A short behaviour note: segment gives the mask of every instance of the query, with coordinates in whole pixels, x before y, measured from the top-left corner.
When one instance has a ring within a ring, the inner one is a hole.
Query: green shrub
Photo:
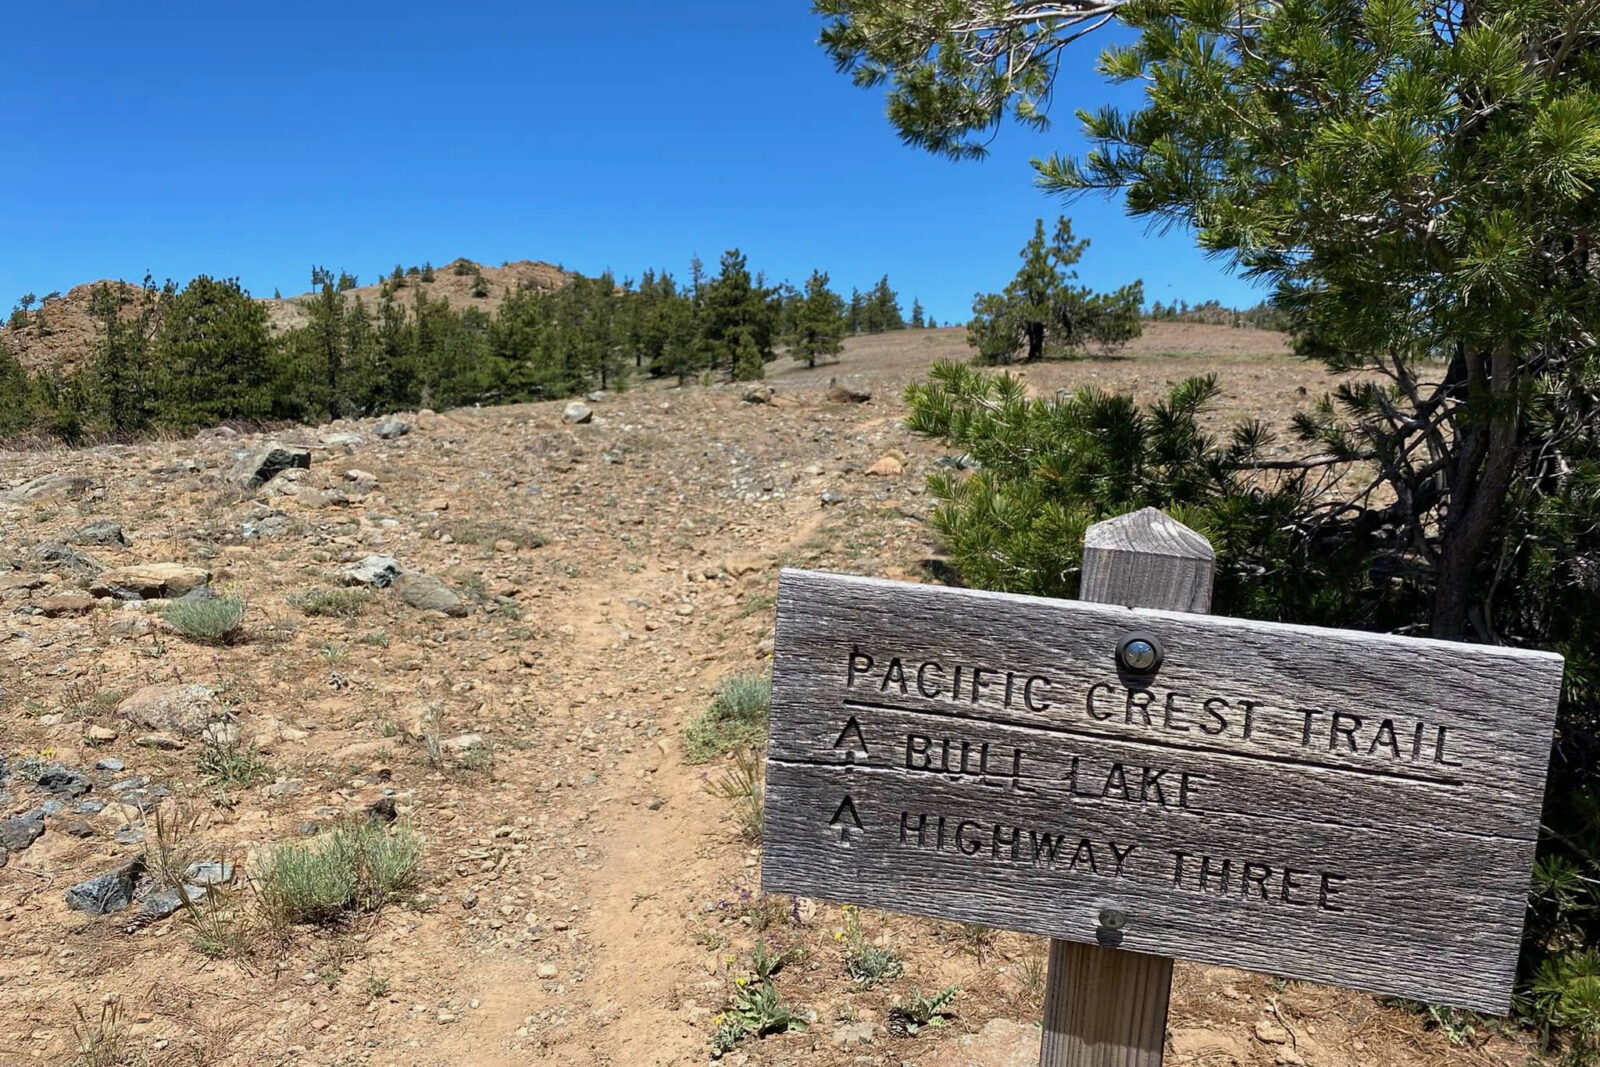
[[[1182,381],[1162,402],[1142,407],[1131,398],[1086,389],[1065,397],[1029,398],[1020,380],[943,362],[908,392],[910,429],[964,453],[969,471],[945,470],[929,478],[934,528],[944,537],[963,582],[981,588],[1064,598],[1077,597],[1084,535],[1089,524],[1146,506],[1159,507],[1208,538],[1217,551],[1213,610],[1222,615],[1379,631],[1441,635],[1430,618],[1443,581],[1411,542],[1442,525],[1432,514],[1406,513],[1401,500],[1382,509],[1360,499],[1340,501],[1328,471],[1344,469],[1366,484],[1355,435],[1371,427],[1342,428],[1335,411],[1381,409],[1391,398],[1351,384],[1297,420],[1296,434],[1326,454],[1286,460],[1268,454],[1271,436],[1261,423],[1243,422],[1220,442],[1205,429],[1206,410],[1219,394],[1214,377]],[[1595,539],[1600,536],[1600,447],[1581,442],[1573,447],[1573,479],[1539,500],[1544,484],[1527,479],[1505,501],[1497,566],[1480,567],[1481,625],[1498,602],[1497,632],[1479,631],[1480,640],[1560,651],[1568,661],[1520,964],[1518,1006],[1548,1036],[1563,1030],[1571,1063],[1594,1063],[1600,1024],[1600,767],[1600,570],[1595,567]]]
[[[162,617],[186,638],[208,644],[226,644],[237,638],[241,631],[247,605],[245,599],[229,596],[212,599],[180,600],[172,602],[162,610]]]
[[[335,922],[353,912],[375,911],[395,895],[416,886],[422,845],[413,831],[404,827],[387,828],[374,820],[342,824],[308,843],[279,845],[270,851],[254,873],[256,892],[264,916],[276,926],[303,923],[323,925]]]
[[[694,764],[704,763],[743,747],[748,748],[764,743],[771,697],[771,677],[755,674],[740,674],[725,678],[719,685],[710,708],[689,725],[683,736],[686,760]]]
[[[312,590],[291,598],[290,603],[309,616],[351,619],[359,617],[369,602],[370,596],[366,590],[354,588]]]

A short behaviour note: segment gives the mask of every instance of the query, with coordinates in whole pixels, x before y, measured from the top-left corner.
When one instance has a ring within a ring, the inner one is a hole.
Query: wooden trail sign
[[[780,580],[763,860],[763,889],[965,921],[1161,957],[1180,957],[1496,1012],[1509,1008],[1563,661],[1544,653],[789,571]],[[1085,593],[1115,578],[1115,553],[1086,565]],[[1196,580],[1189,611],[1207,609],[1210,567]],[[1197,535],[1152,511],[1123,519]]]

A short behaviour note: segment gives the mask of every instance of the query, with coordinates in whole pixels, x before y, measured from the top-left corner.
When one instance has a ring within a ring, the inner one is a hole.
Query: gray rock
[[[845,384],[835,378],[830,380],[825,395],[829,402],[858,404],[870,401],[872,394],[869,390],[858,389]]]
[[[164,919],[176,913],[182,906],[182,900],[176,888],[168,888],[149,893],[142,902],[140,910],[142,916],[154,920]]]
[[[99,521],[80,528],[72,533],[68,539],[71,543],[81,545],[120,546],[125,547],[131,545],[131,541],[126,535],[120,524],[110,521]]]
[[[59,764],[52,764],[41,770],[35,781],[38,787],[45,792],[58,796],[77,797],[87,793],[91,790],[92,784],[82,773]]]
[[[35,558],[49,567],[92,578],[98,576],[105,568],[100,562],[91,557],[78,552],[62,544],[48,543],[38,546],[34,551]]]
[[[113,839],[116,843],[124,845],[134,845],[143,844],[145,840],[145,831],[140,827],[123,827],[114,834]]]
[[[842,1049],[849,1049],[859,1046],[872,1044],[877,1025],[869,1021],[847,1024],[842,1023],[834,1027],[832,1035],[832,1042],[835,1047]]]
[[[95,799],[81,801],[74,810],[77,814],[96,814],[105,809],[105,802]]]
[[[574,400],[566,405],[563,412],[563,421],[569,424],[586,424],[592,421],[593,415],[592,409],[583,402]]]
[[[30,502],[52,497],[81,498],[101,485],[96,479],[84,476],[59,474],[42,475],[14,488],[4,495],[15,502]]]
[[[373,431],[377,437],[387,440],[392,440],[409,434],[412,429],[411,425],[403,420],[391,419],[377,425]]]
[[[97,761],[95,765],[96,770],[112,772],[120,772],[125,769],[125,765],[122,760],[114,758],[105,758]]]
[[[281,513],[276,513],[257,520],[246,520],[241,523],[241,535],[248,540],[275,536],[288,530],[291,524],[290,518]]]
[[[244,488],[252,489],[260,487],[282,472],[292,469],[310,469],[311,455],[309,449],[272,445],[247,452],[238,459],[227,474],[228,481]]]
[[[826,490],[822,493],[820,498],[821,502],[824,506],[839,504],[845,502],[848,498],[846,494],[839,490],[830,488]]]
[[[0,848],[0,868],[4,868],[7,864],[9,859],[8,852],[5,848]]]
[[[20,852],[31,846],[45,831],[45,816],[43,811],[34,811],[20,816],[0,821],[0,847],[11,852]]]
[[[402,575],[395,586],[403,602],[416,609],[426,611],[437,611],[452,617],[463,617],[469,614],[469,608],[462,596],[449,584],[435,576],[419,573]]]
[[[95,832],[91,825],[84,819],[72,819],[67,824],[65,832],[71,836],[83,839],[93,837]]]
[[[364,439],[358,434],[347,432],[340,432],[322,436],[320,440],[323,445],[330,447],[338,447],[355,446],[364,443]]]
[[[202,887],[232,883],[235,874],[233,865],[225,861],[201,861],[189,864],[184,873],[183,879],[186,884]]]
[[[144,868],[143,857],[135,857],[116,868],[72,886],[66,890],[65,899],[69,908],[91,915],[105,915],[124,909],[132,903],[135,883]]]
[[[761,404],[770,404],[775,393],[775,389],[769,385],[761,385],[749,388],[743,393],[742,398],[746,403]]]
[[[352,564],[346,565],[340,572],[341,581],[347,585],[375,588],[385,588],[393,584],[401,577],[403,570],[394,558],[386,555],[372,555]]]

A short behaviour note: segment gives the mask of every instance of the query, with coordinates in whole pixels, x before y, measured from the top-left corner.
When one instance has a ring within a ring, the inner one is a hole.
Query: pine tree
[[[115,287],[102,283],[91,294],[90,313],[97,329],[97,349],[92,365],[98,421],[118,435],[136,435],[148,431],[157,413],[151,345],[157,324],[157,292],[153,279],[147,274],[136,298],[126,284],[119,282]],[[136,304],[133,318],[124,317],[123,308],[127,304]]]
[[[870,335],[906,328],[898,303],[898,296],[890,285],[886,274],[864,298],[860,314],[862,330]]]
[[[246,293],[236,279],[215,279],[200,274],[180,291],[169,282],[158,299],[160,321],[152,342],[154,372],[159,391],[155,401],[160,422],[179,429],[212,426],[231,419],[259,419],[269,416],[272,406],[272,347],[265,308]]]
[[[1020,351],[1025,361],[1035,361],[1049,354],[1072,354],[1092,342],[1111,348],[1139,335],[1142,286],[1138,281],[1108,294],[1094,294],[1089,288],[1072,284],[1078,276],[1074,268],[1089,243],[1073,237],[1069,219],[1060,218],[1051,239],[1047,241],[1043,220],[1036,220],[1034,235],[1021,252],[1022,268],[1001,294],[979,294],[973,305],[974,317],[968,328],[969,341],[981,363],[1010,363]]]
[[[918,299],[914,298],[909,326],[913,329],[923,330],[927,325],[924,310]]]
[[[814,270],[806,284],[804,294],[793,301],[792,320],[787,341],[792,358],[806,361],[809,367],[815,367],[819,360],[842,352],[846,325],[843,299],[828,288],[829,276],[824,272]]]
[[[859,289],[853,288],[851,297],[846,312],[846,320],[847,332],[852,336],[861,333],[864,327],[865,300]]]
[[[735,248],[722,255],[719,275],[706,285],[700,327],[710,368],[724,368],[730,377],[739,380],[762,376],[754,373],[754,363],[772,359],[776,323],[768,291],[755,283],[748,269],[746,257]]]
[[[29,384],[28,377],[20,362],[4,346],[0,344],[0,440],[12,437],[22,432],[30,422],[29,402]]]

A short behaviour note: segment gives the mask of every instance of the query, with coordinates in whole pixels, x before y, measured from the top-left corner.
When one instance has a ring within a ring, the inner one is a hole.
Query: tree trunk
[[[1449,509],[1443,525],[1430,629],[1433,638],[1459,640],[1469,637],[1474,574],[1501,511],[1514,474],[1519,433],[1520,409],[1514,391],[1515,356],[1504,342],[1491,354],[1486,375],[1482,357],[1468,357],[1468,405],[1481,424],[1457,439],[1464,453],[1450,489]],[[1492,621],[1486,618],[1476,636],[1483,641],[1494,641]]]
[[[1027,343],[1027,349],[1026,362],[1033,362],[1042,358],[1045,331],[1043,322],[1028,322],[1025,328]]]

